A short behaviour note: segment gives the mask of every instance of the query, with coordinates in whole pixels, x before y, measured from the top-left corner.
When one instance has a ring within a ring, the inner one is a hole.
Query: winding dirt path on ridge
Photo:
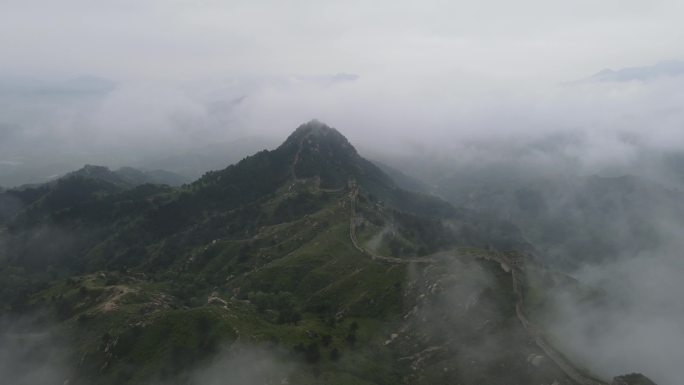
[[[349,194],[350,204],[350,221],[349,234],[351,242],[355,248],[372,259],[395,263],[407,264],[412,263],[433,263],[447,256],[471,256],[493,261],[499,263],[504,271],[511,274],[512,286],[517,299],[515,307],[516,316],[523,327],[536,344],[571,380],[580,385],[608,385],[608,383],[594,378],[586,374],[563,355],[550,345],[543,335],[542,331],[529,320],[524,310],[524,297],[518,276],[518,269],[524,273],[524,267],[513,263],[507,256],[498,254],[486,255],[471,253],[457,253],[453,251],[445,251],[423,256],[407,258],[402,258],[383,256],[365,248],[360,244],[356,236],[356,203],[358,195],[358,186],[354,181],[350,181],[350,190]]]
[[[381,260],[393,263],[429,263],[436,262],[438,258],[437,254],[419,257],[403,258],[384,256],[376,253],[363,247],[357,239],[356,234],[356,202],[358,194],[358,187],[355,182],[351,181],[350,184],[350,192],[349,194],[351,210],[351,214],[349,232],[350,239],[356,249],[375,260]]]
[[[306,140],[309,134],[305,134],[301,139],[298,144],[298,149],[294,157],[290,167],[292,176],[295,181],[298,182],[302,181],[302,179],[298,178],[296,174],[296,166],[299,161],[301,152],[302,152],[304,140]]]

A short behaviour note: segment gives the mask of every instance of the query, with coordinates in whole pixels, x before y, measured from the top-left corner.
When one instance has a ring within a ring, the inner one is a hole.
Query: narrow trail
[[[434,263],[448,256],[469,256],[489,260],[499,263],[503,269],[511,274],[512,286],[517,299],[515,307],[516,316],[523,327],[536,344],[546,355],[552,361],[573,381],[580,385],[608,385],[608,383],[594,378],[584,373],[547,342],[541,330],[529,320],[524,310],[524,297],[518,276],[518,269],[523,272],[524,267],[517,264],[504,255],[494,254],[485,255],[473,253],[460,253],[453,251],[444,251],[424,256],[405,258],[383,256],[365,248],[358,242],[356,235],[356,203],[358,195],[358,185],[351,180],[350,185],[350,223],[349,234],[351,242],[356,249],[375,260],[380,260],[392,263],[408,264],[413,263]]]
[[[530,321],[525,312],[525,300],[521,284],[518,276],[519,272],[524,273],[524,267],[515,263],[504,255],[498,254],[492,254],[490,255],[480,255],[477,257],[493,261],[500,263],[506,272],[510,271],[513,289],[516,296],[516,302],[515,306],[516,316],[523,327],[536,344],[546,355],[553,362],[572,380],[576,383],[582,385],[608,385],[608,383],[597,379],[585,373],[551,345],[544,336],[542,330]]]
[[[300,182],[304,180],[299,178],[298,178],[296,174],[296,166],[299,161],[301,152],[302,152],[303,146],[304,141],[308,138],[308,134],[303,136],[299,142],[297,151],[290,166],[291,174],[292,178],[297,182]]]
[[[355,219],[357,218],[356,213],[356,203],[358,192],[358,187],[355,182],[351,182],[349,197],[350,198],[351,214],[349,233],[351,241],[355,248],[364,254],[368,255],[374,260],[381,260],[393,263],[432,263],[438,261],[438,255],[436,254],[420,257],[402,258],[383,256],[365,248],[358,242],[356,235],[356,226]]]
[[[290,174],[295,183],[289,188],[291,189],[298,184],[307,184],[307,178],[302,178],[297,176],[296,171],[296,167],[299,162],[301,158],[301,152],[303,151],[304,143],[308,138],[311,134],[305,134],[301,139],[298,144],[298,148],[296,152],[290,165]],[[344,191],[346,187],[334,188],[323,188],[319,185],[321,184],[320,177],[316,176],[316,177],[310,179],[315,179],[314,187],[318,191],[326,193],[340,193]]]

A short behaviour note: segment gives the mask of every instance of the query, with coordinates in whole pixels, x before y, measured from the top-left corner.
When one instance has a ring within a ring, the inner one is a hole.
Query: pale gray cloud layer
[[[510,2],[498,0],[474,1],[381,1],[370,4],[364,1],[326,2],[296,1],[136,1],[94,2],[78,0],[56,2],[31,0],[3,0],[0,4],[0,45],[5,53],[3,63],[5,69],[72,73],[95,72],[120,77],[143,77],[182,78],[244,73],[334,73],[342,70],[369,76],[389,73],[395,75],[437,72],[449,79],[457,79],[459,71],[469,70],[494,78],[540,77],[559,80],[581,76],[596,68],[636,65],[680,56],[683,33],[679,17],[684,9],[679,1],[612,0],[599,2],[584,0],[570,2],[533,0]]]
[[[415,139],[416,128],[460,134],[491,129],[495,116],[501,116],[510,127],[561,121],[554,114],[566,112],[548,104],[576,97],[554,87],[560,83],[589,76],[601,69],[637,66],[684,57],[684,31],[678,15],[684,14],[684,4],[678,1],[613,0],[607,1],[453,1],[433,0],[417,2],[394,1],[276,2],[158,0],[101,2],[70,0],[57,2],[33,0],[0,0],[0,81],[0,89],[19,78],[57,82],[91,73],[116,82],[120,87],[99,104],[83,106],[60,113],[58,123],[47,118],[42,127],[24,116],[11,120],[20,111],[29,116],[46,115],[53,106],[3,103],[1,122],[39,133],[66,125],[96,139],[132,142],[168,135],[162,142],[197,140],[219,134],[234,135],[236,130],[275,132],[281,136],[301,122],[316,117],[342,129],[354,140],[366,139],[369,132],[392,133],[399,138]],[[651,91],[626,88],[586,92],[593,98],[610,97],[608,103],[640,96]],[[204,129],[179,141],[174,124],[186,125],[182,133],[213,124],[222,126],[209,133]],[[235,109],[216,122],[206,109],[223,105]],[[320,78],[341,73],[353,74],[349,81],[323,85]],[[570,100],[571,108],[581,108],[578,101]]]
[[[136,1],[94,2],[82,0],[50,1],[26,0],[0,0],[0,28],[0,78],[61,81],[92,73],[124,85],[112,98],[138,91],[130,100],[142,99],[150,101],[136,104],[126,118],[145,112],[145,105],[154,104],[145,122],[123,122],[121,130],[133,124],[137,133],[169,130],[169,120],[183,119],[195,126],[203,126],[204,103],[227,102],[249,96],[224,125],[243,130],[274,130],[281,135],[312,116],[331,123],[357,139],[371,131],[392,131],[411,138],[418,126],[451,131],[493,125],[482,114],[538,119],[537,113],[550,114],[545,105],[559,96],[555,85],[570,80],[584,78],[601,69],[646,65],[669,59],[684,57],[684,32],[678,15],[684,14],[684,5],[678,1],[552,1],[530,0],[511,2],[498,0],[474,1],[374,2],[354,1],[322,2],[300,1]],[[111,121],[102,127],[88,119],[74,123],[72,115],[60,114],[94,136],[113,129]],[[354,74],[359,79],[323,88],[315,79],[340,73]],[[607,90],[609,97],[632,97],[638,90]],[[101,116],[100,105],[78,114]],[[114,101],[106,101],[105,111],[118,111]],[[120,140],[145,139],[125,134]],[[160,105],[169,110],[160,118]]]

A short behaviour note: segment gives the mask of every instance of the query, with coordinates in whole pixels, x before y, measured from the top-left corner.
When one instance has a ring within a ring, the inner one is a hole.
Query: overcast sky
[[[433,86],[457,85],[459,79],[468,74],[495,80],[527,80],[541,78],[545,81],[560,81],[581,77],[605,67],[634,66],[681,57],[684,31],[681,21],[684,5],[681,1],[636,0],[566,1],[555,0],[411,1],[337,1],[228,1],[126,0],[105,2],[73,1],[1,0],[0,5],[0,44],[3,54],[3,72],[26,75],[55,73],[69,75],[93,73],[120,79],[194,79],[219,76],[278,74],[314,74],[348,72],[371,78],[419,76]]]
[[[337,127],[355,143],[366,141],[377,146],[388,139],[408,144],[436,138],[438,143],[459,142],[465,138],[530,134],[554,130],[607,128],[598,139],[611,142],[615,129],[624,130],[625,110],[635,115],[626,129],[644,130],[636,121],[650,121],[663,105],[678,119],[682,96],[671,80],[568,86],[567,82],[584,79],[605,68],[647,67],[663,61],[684,59],[683,1],[592,0],[564,1],[549,0],[411,1],[238,1],[122,0],[103,2],[84,0],[0,0],[0,132],[6,142],[31,143],[50,137],[50,145],[71,142],[70,152],[86,138],[89,146],[130,146],[137,143],[147,150],[150,141],[174,151],[191,142],[225,140],[245,134],[276,134],[282,138],[298,124],[315,117]],[[64,82],[86,75],[112,80],[114,87],[102,89],[94,86],[87,98],[63,98]],[[50,83],[38,98],[21,88]],[[673,141],[669,127],[656,140],[669,145]]]

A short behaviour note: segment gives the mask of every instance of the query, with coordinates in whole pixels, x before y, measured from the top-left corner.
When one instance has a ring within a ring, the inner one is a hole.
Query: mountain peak
[[[337,132],[337,130],[320,121],[316,119],[313,119],[301,125],[295,130],[295,132],[299,131],[316,132],[322,133],[328,131],[333,131]]]
[[[140,170],[130,167],[122,167],[115,171],[105,166],[93,165],[87,164],[83,167],[75,171],[66,174],[60,179],[65,179],[77,177],[99,180],[112,184],[119,187],[128,188],[144,184],[158,184],[179,185],[184,182],[182,177],[173,173],[161,170],[145,171]]]
[[[239,179],[245,183],[244,189],[264,194],[272,192],[286,184],[294,182],[304,185],[310,184],[322,189],[333,190],[341,190],[347,187],[350,180],[354,180],[361,186],[373,191],[394,189],[395,185],[391,178],[369,161],[363,158],[339,131],[317,120],[313,120],[298,126],[279,147],[270,151],[265,150],[244,159],[240,162],[221,171],[208,173],[194,184],[198,186],[208,184],[218,186],[215,195],[225,197],[237,190],[235,179]]]
[[[317,120],[313,120],[298,127],[277,150],[291,159],[291,169],[296,179],[303,179],[318,177],[322,186],[329,188],[340,188],[346,185],[350,177],[360,179],[362,174],[382,174],[376,167],[361,157],[345,137],[337,130]]]
[[[123,183],[120,177],[114,172],[107,167],[103,166],[87,164],[80,169],[70,172],[63,176],[63,178],[82,177],[100,180],[108,182],[114,184],[118,185]]]
[[[331,144],[336,144],[353,149],[353,147],[344,136],[337,130],[320,121],[314,119],[299,126],[287,139],[283,144],[285,146],[293,144],[300,145],[306,138],[308,143],[318,142],[322,140]]]

